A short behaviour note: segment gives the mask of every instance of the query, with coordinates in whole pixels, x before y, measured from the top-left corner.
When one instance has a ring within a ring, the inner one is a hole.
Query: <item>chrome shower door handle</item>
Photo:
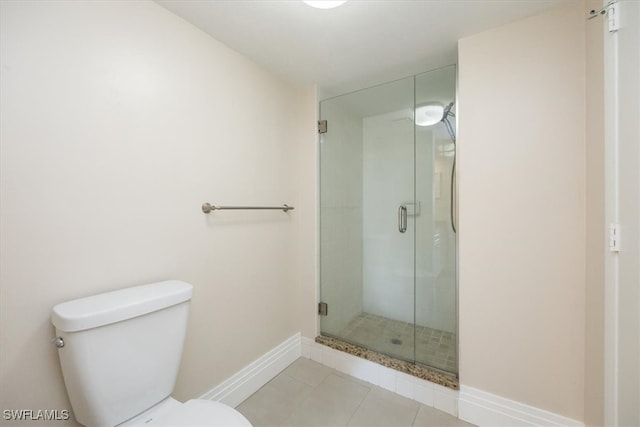
[[[405,205],[400,205],[398,209],[398,231],[401,233],[405,233],[407,229],[407,209]]]

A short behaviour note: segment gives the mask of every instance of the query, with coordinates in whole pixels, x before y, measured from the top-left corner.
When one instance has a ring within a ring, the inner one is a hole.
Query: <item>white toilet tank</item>
[[[65,384],[77,422],[87,426],[115,426],[144,411],[169,396],[172,392],[175,384],[185,337],[192,286],[186,282],[172,280],[134,287],[83,298],[59,304],[53,308],[52,320],[57,336],[63,340],[64,346],[58,349]]]

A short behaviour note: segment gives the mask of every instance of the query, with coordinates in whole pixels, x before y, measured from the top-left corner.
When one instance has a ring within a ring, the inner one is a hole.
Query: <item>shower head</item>
[[[455,117],[454,113],[451,112],[451,110],[454,104],[454,103],[452,100],[445,108],[444,106],[443,115],[441,121],[443,121],[449,117],[450,115]]]

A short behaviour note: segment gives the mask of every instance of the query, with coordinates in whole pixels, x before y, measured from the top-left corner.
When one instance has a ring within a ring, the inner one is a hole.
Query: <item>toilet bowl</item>
[[[91,427],[144,426],[251,426],[248,420],[234,409],[218,402],[200,399],[195,399],[182,403],[170,397],[175,385],[186,332],[190,300],[192,296],[192,286],[185,282],[172,280],[133,287],[61,303],[53,307],[51,320],[56,330],[56,344],[66,388],[76,420],[81,424]]]
[[[250,422],[241,414],[237,411],[224,404],[208,400],[198,399],[193,399],[186,402],[182,403],[172,398],[167,398],[152,408],[137,416],[119,425],[118,427],[161,426],[166,427],[179,427],[183,426],[187,427],[208,426],[242,426],[251,427]]]

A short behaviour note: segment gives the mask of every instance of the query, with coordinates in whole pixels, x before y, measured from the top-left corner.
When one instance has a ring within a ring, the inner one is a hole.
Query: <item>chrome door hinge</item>
[[[620,29],[620,7],[616,0],[610,0],[603,8],[596,10],[594,9],[589,12],[589,20],[596,18],[599,16],[606,16],[608,28],[608,32],[614,33]]]
[[[323,134],[327,132],[327,120],[319,120],[318,123],[318,132],[321,134]]]
[[[321,303],[318,303],[318,314],[322,316],[327,316],[328,312],[328,304],[323,302],[319,302]]]
[[[607,12],[608,32],[617,32],[620,28],[620,8],[619,4],[612,0],[606,7]]]
[[[620,252],[620,224],[616,223],[609,223],[609,251],[614,252]]]

